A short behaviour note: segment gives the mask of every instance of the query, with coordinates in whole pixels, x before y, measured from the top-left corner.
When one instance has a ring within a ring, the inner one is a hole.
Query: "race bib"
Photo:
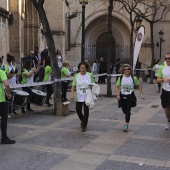
[[[82,87],[78,88],[78,89],[77,93],[81,95],[86,94],[90,91],[89,90],[87,87]]]
[[[131,86],[127,85],[124,85],[122,88],[121,93],[123,94],[127,94],[125,95],[130,94],[132,93],[132,89]]]

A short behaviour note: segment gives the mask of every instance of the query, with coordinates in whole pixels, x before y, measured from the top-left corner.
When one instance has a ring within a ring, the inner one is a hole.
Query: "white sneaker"
[[[170,130],[170,123],[169,121],[165,127],[165,130]]]

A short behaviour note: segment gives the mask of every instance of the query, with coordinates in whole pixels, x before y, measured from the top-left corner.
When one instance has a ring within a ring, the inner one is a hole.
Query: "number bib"
[[[77,91],[77,93],[81,95],[86,94],[89,92],[89,87],[84,85],[85,86],[78,86]]]
[[[132,87],[129,85],[123,85],[121,91],[122,94],[127,95],[131,94],[132,92]]]

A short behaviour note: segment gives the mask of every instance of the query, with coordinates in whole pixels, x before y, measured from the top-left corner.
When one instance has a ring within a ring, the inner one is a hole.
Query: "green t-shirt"
[[[157,73],[157,76],[163,78],[162,70],[167,66],[164,65],[160,67]]]
[[[51,66],[48,65],[45,67],[44,76],[43,82],[51,81],[51,76],[52,70]]]
[[[22,73],[22,79],[21,84],[27,84],[27,78],[26,74],[28,73],[28,70],[24,69],[24,71]]]
[[[135,84],[135,85],[139,85],[140,84],[139,80],[135,77],[133,75],[134,81],[133,80],[131,76],[129,77],[125,77],[124,74],[120,83],[120,76],[118,79],[116,83],[116,86],[120,86],[121,95],[122,94],[127,95],[131,94],[134,90],[134,82]]]
[[[0,102],[5,102],[6,101],[5,96],[5,91],[3,85],[3,81],[6,80],[7,80],[7,78],[6,73],[2,70],[0,70]]]
[[[61,78],[65,78],[68,73],[68,71],[66,67],[62,67],[61,72]]]

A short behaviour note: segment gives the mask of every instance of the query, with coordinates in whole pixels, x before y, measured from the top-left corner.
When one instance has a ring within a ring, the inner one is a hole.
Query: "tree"
[[[134,43],[134,38],[133,34],[134,36],[135,24],[136,16],[133,10],[136,8],[139,2],[140,1],[132,0],[115,0],[115,2],[118,2],[122,4],[122,8],[126,10],[126,11],[129,15],[130,22],[131,26],[130,37],[130,55],[131,59],[130,60],[130,64],[133,65],[133,53],[134,47],[133,49]]]
[[[42,24],[43,28],[43,32],[45,36],[49,52],[50,56],[52,60],[52,66],[53,70],[54,78],[56,78],[60,79],[60,72],[57,61],[56,54],[56,50],[54,40],[52,34],[47,17],[46,18],[46,13],[43,6],[45,1],[46,0],[31,0],[32,3],[36,9],[39,15],[39,18]],[[60,114],[58,113],[57,112],[57,103],[60,102],[61,102],[61,82],[57,82],[54,86],[54,111],[56,114]]]
[[[108,15],[108,43],[107,58],[107,74],[110,75],[110,71],[111,57],[111,50],[112,46],[111,48],[112,31],[112,18],[113,4],[113,0],[109,0]],[[107,76],[107,96],[110,97],[112,96],[111,81],[111,76]]]
[[[154,64],[154,24],[158,22],[163,19],[163,15],[164,15],[168,5],[170,5],[168,1],[168,0],[137,0],[140,1],[140,8],[136,7],[135,9],[132,9],[135,13],[145,20],[150,24],[150,30],[151,48],[152,58],[150,67],[152,68]],[[153,71],[151,71],[151,77],[150,83],[153,83]]]

